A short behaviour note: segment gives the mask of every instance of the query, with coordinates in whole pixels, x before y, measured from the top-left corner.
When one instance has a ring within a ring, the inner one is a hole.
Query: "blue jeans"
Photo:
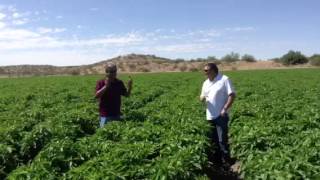
[[[120,120],[120,116],[100,116],[100,128],[102,128],[108,121],[115,120]]]
[[[212,120],[209,120],[209,122],[211,126],[211,133],[210,137],[212,142],[213,143],[217,146],[218,154],[223,157],[228,157],[230,156],[228,140],[228,125],[229,117],[227,114],[224,116],[219,116],[219,117]]]

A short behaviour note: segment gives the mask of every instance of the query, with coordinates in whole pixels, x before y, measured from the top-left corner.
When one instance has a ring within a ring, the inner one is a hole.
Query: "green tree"
[[[246,54],[242,56],[241,59],[242,61],[251,62],[256,62],[256,60],[254,56],[247,54]]]
[[[277,63],[281,63],[281,59],[279,58],[271,58],[273,59],[269,59],[269,61],[273,61]]]
[[[176,64],[177,63],[186,61],[182,58],[179,58],[175,59]]]
[[[227,62],[227,63],[231,63],[237,61],[241,60],[240,59],[240,55],[238,53],[232,52],[229,54],[228,54],[221,58],[221,60]]]
[[[309,58],[311,65],[318,66],[320,66],[320,54],[315,54]]]
[[[206,61],[206,59],[204,58],[197,58],[196,60],[197,62]]]
[[[209,61],[214,61],[219,60],[214,56],[208,56],[207,59]]]
[[[301,53],[302,52],[290,50],[289,52],[281,57],[281,62],[285,65],[294,65],[307,63],[308,61],[307,57]]]

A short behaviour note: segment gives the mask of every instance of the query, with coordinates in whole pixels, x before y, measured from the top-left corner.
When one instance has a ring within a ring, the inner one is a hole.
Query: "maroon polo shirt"
[[[100,116],[120,116],[121,114],[120,108],[121,106],[121,95],[125,95],[127,91],[126,87],[125,87],[123,82],[121,80],[115,79],[115,81],[110,84],[110,85],[106,91],[99,99],[99,108]],[[102,88],[104,85],[105,87],[105,81],[104,79],[102,80],[97,81],[96,88],[96,92]]]

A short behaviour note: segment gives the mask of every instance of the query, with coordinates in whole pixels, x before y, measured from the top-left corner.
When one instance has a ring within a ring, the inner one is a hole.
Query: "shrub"
[[[302,53],[298,51],[294,51],[290,50],[289,52],[281,57],[281,62],[285,65],[292,65],[303,64],[308,62],[308,60]]]
[[[123,70],[124,69],[124,65],[123,62],[119,62],[117,65],[117,67],[120,69],[118,70]]]
[[[134,64],[128,64],[128,66],[130,70],[131,71],[136,70],[136,65]]]
[[[0,74],[5,74],[5,72],[4,68],[0,67]]]
[[[74,76],[76,75],[80,75],[80,70],[79,69],[75,69],[71,71],[71,75],[75,75]]]
[[[311,65],[318,66],[320,66],[320,54],[315,54],[309,58],[310,60]]]
[[[241,59],[242,61],[251,62],[256,62],[256,58],[255,60],[254,56],[247,54],[246,54],[242,56]]]
[[[202,58],[197,58],[195,61],[199,62],[206,61],[208,59]]]
[[[221,58],[221,60],[227,62],[227,63],[231,63],[237,61],[239,61],[240,57],[239,59],[240,55],[238,53],[230,52],[232,53],[228,54]]]
[[[184,62],[185,60],[181,58],[178,58],[174,60],[176,63]]]
[[[207,61],[217,61],[218,59],[214,56],[208,56],[207,59]]]
[[[195,67],[192,67],[188,70],[191,72],[197,72],[201,70]]]
[[[150,69],[149,69],[145,67],[142,67],[137,71],[142,72],[150,72]]]
[[[270,59],[268,60],[273,61],[277,63],[281,63],[281,59],[279,58],[272,58],[274,59]]]
[[[183,65],[179,67],[179,69],[181,72],[185,72],[187,69],[187,67],[184,63]]]
[[[235,71],[239,69],[235,66],[232,66],[231,69],[233,71]]]

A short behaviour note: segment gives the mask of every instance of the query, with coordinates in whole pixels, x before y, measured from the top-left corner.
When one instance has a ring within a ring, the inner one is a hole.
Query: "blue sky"
[[[297,50],[308,56],[320,52],[320,1],[313,0],[165,0],[41,0],[0,0],[0,66],[7,65],[28,64],[75,65],[89,64],[117,56],[131,53],[144,54],[152,54],[163,57],[188,59],[193,58],[212,56],[221,57],[231,52],[254,55],[258,59],[267,59],[281,56],[291,50]]]

